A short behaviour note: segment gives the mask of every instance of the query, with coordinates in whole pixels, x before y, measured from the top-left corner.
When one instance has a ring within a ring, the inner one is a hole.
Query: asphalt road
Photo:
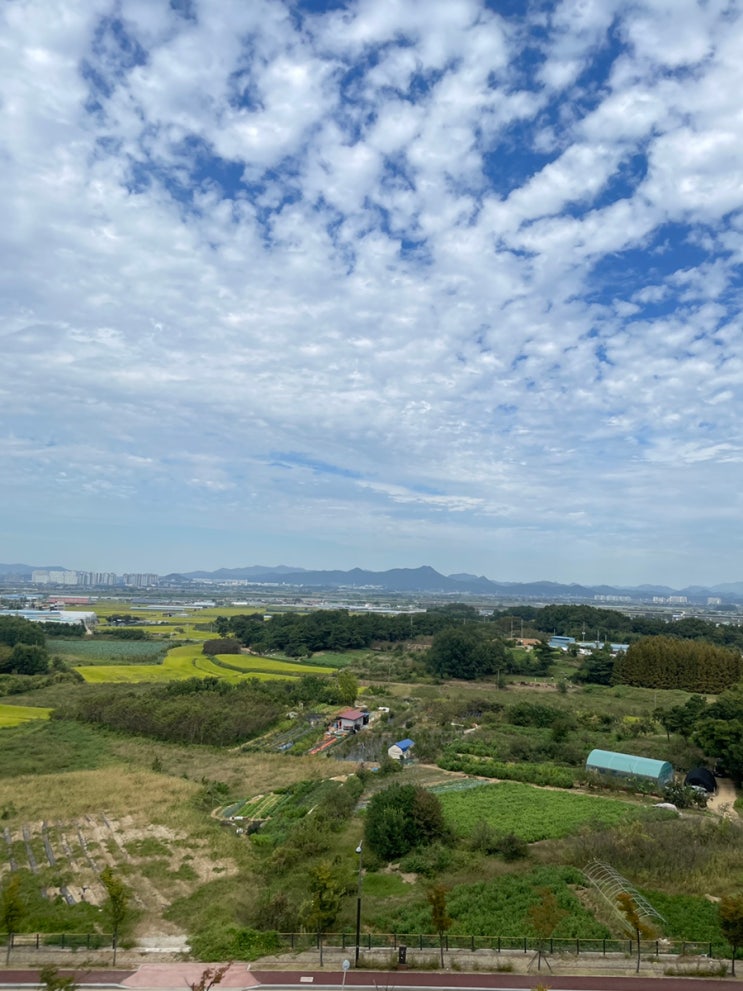
[[[325,971],[298,970],[288,971],[251,971],[244,964],[237,966],[228,983],[230,988],[265,988],[270,991],[311,987],[335,989],[343,987],[371,989],[375,991],[395,991],[400,988],[464,991],[531,991],[541,983],[552,991],[647,991],[661,981],[660,991],[742,991],[743,981],[731,978],[716,978],[630,977],[552,975],[544,972],[525,975],[494,973],[441,973],[406,971],[349,971],[346,975]],[[60,974],[75,976],[82,989],[103,988],[150,988],[155,991],[183,991],[189,987],[183,976],[183,965],[158,965],[156,980],[144,985],[138,970],[95,970],[82,973],[60,969]],[[38,970],[0,969],[0,988],[23,991],[38,985]]]

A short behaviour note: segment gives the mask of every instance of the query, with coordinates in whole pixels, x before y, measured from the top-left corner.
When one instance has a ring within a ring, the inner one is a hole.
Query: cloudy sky
[[[253,564],[378,569],[429,564],[446,573],[468,571],[500,580],[713,583],[743,579],[743,350],[741,310],[743,235],[743,18],[738,0],[75,0],[5,0],[0,9],[0,396],[0,560],[83,569],[172,571]]]

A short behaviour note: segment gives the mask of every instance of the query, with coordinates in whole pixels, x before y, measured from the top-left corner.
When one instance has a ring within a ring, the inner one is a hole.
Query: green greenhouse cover
[[[595,749],[589,755],[586,762],[586,769],[617,774],[632,775],[654,779],[661,783],[668,781],[673,777],[673,766],[668,762],[632,755]]]

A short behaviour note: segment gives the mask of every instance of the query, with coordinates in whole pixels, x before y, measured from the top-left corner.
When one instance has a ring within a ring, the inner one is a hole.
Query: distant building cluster
[[[33,570],[31,577],[31,581],[36,584],[49,584],[53,585],[90,587],[95,586],[122,586],[140,588],[157,586],[159,582],[159,576],[151,573],[137,573],[120,575],[110,572],[97,572],[66,570]]]
[[[688,604],[688,597],[679,595],[671,596],[654,596],[652,600],[653,604],[659,604],[682,605]]]
[[[627,595],[609,594],[595,594],[593,598],[596,602],[617,603],[630,603],[633,601],[631,596]]]

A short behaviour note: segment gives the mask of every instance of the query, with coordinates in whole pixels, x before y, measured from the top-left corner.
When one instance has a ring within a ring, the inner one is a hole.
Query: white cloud
[[[32,537],[31,517],[73,522],[92,539],[134,522],[167,559],[140,567],[193,567],[182,533],[209,534],[226,564],[247,563],[253,541],[272,539],[296,563],[350,565],[431,563],[504,577],[559,577],[578,580],[663,580],[706,559],[693,534],[695,521],[714,555],[709,521],[729,519],[728,487],[743,445],[738,410],[742,378],[737,267],[741,257],[740,22],[719,4],[690,2],[673,18],[662,0],[633,4],[557,3],[535,36],[528,20],[500,18],[474,0],[359,2],[330,13],[301,16],[280,0],[198,5],[191,20],[159,2],[54,3],[26,0],[0,12],[1,171],[0,290],[4,355],[0,389],[9,416],[0,444],[8,474],[0,511],[17,522],[14,557],[48,557]],[[687,564],[661,564],[682,532],[690,547]],[[293,452],[326,469],[275,464],[275,451]],[[535,46],[545,55],[540,71],[528,73],[521,62]],[[619,541],[626,557],[607,568],[605,548]]]

